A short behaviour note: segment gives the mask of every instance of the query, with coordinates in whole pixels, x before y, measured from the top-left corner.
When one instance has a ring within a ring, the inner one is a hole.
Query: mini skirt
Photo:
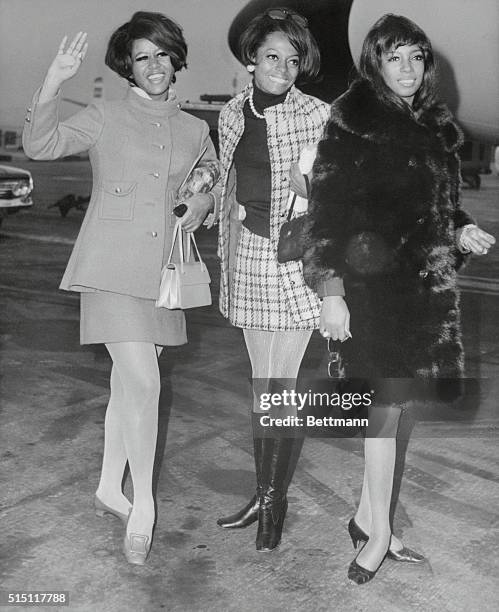
[[[185,316],[182,310],[171,310],[164,308],[157,308],[154,300],[145,299],[104,291],[81,292],[80,309],[81,314],[80,323],[80,344],[127,342],[147,342],[162,346],[175,346],[187,343]]]
[[[230,301],[229,320],[233,325],[241,328],[268,331],[284,331],[311,330],[315,328],[313,320],[308,320],[298,323],[291,316],[288,303],[281,283],[276,256],[271,246],[270,239],[255,234],[242,225],[237,248],[234,272],[230,288]]]

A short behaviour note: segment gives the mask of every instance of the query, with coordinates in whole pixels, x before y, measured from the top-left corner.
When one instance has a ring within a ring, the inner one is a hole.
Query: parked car
[[[31,195],[33,188],[33,180],[30,172],[16,167],[4,165],[0,165],[0,225],[5,217],[9,214],[17,212],[22,208],[27,208],[33,206],[33,201]]]

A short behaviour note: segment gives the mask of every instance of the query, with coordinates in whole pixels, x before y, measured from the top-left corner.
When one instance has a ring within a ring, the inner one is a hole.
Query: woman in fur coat
[[[308,248],[303,261],[306,282],[317,291],[341,277],[345,285],[345,298],[324,292],[320,329],[324,336],[342,341],[348,376],[376,379],[378,390],[375,409],[370,411],[370,425],[365,438],[365,475],[359,508],[348,526],[355,549],[360,541],[366,543],[350,566],[348,577],[359,585],[372,579],[386,556],[402,561],[417,562],[424,558],[408,549],[391,534],[389,514],[392,493],[396,447],[396,434],[405,392],[401,379],[462,376],[463,360],[456,275],[468,252],[484,255],[496,240],[477,226],[459,204],[460,172],[458,150],[464,140],[448,109],[435,100],[435,67],[430,40],[417,25],[402,16],[385,15],[372,28],[364,41],[358,77],[347,92],[333,103],[325,137],[320,143],[314,168]]]

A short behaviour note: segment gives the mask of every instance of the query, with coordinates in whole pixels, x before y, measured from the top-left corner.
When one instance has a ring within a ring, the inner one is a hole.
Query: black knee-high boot
[[[228,529],[244,528],[255,522],[258,518],[258,509],[260,504],[261,490],[261,480],[258,475],[262,473],[262,469],[264,442],[261,432],[261,428],[259,421],[261,414],[256,413],[252,413],[252,427],[255,467],[257,482],[257,488],[256,493],[242,509],[235,513],[229,516],[217,519],[217,524],[222,527]]]
[[[217,524],[226,529],[244,528],[259,520],[259,525],[256,544],[257,550],[270,550],[276,547],[280,541],[283,523],[287,508],[286,494],[297,464],[305,438],[274,438],[254,438],[255,461],[257,481],[257,488],[256,493],[242,509],[230,516],[218,519]],[[269,523],[269,517],[272,517],[273,529]],[[261,507],[265,507],[266,511],[259,513]]]
[[[288,505],[287,498],[287,491],[293,476],[303,445],[304,439],[303,432],[297,427],[279,427],[275,433],[274,444],[267,449],[264,439],[264,469],[262,475],[262,491],[258,513],[258,529],[256,539],[256,551],[270,551],[279,545]],[[270,384],[270,392],[279,393],[283,397],[284,391],[288,391],[289,381],[274,380]],[[289,407],[287,415],[293,415],[296,411],[296,407]],[[293,383],[291,389],[295,388]]]
[[[285,437],[277,437],[264,440],[264,444],[269,443],[269,448],[264,447],[264,456],[267,460],[262,476],[262,490],[258,512],[258,529],[256,539],[256,551],[270,551],[279,545],[288,505],[287,498],[287,491],[293,475],[302,449],[304,438],[300,437],[291,438]],[[269,441],[273,442],[271,447]]]
[[[218,525],[227,529],[245,528],[259,519],[259,525],[256,544],[257,550],[270,550],[276,547],[280,541],[283,523],[287,508],[286,494],[297,464],[305,438],[295,430],[289,429],[289,437],[283,437],[283,429],[278,433],[269,431],[260,424],[261,413],[252,413],[252,425],[257,488],[256,493],[242,509],[232,515],[217,520]],[[285,387],[273,380],[269,385],[274,392],[284,391]],[[273,518],[272,522],[275,528],[271,528],[268,519],[271,514]],[[265,512],[260,512],[262,505],[266,508]]]

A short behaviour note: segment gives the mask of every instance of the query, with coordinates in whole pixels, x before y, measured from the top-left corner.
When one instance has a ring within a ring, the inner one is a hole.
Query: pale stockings
[[[252,377],[257,387],[260,383],[265,385],[270,379],[281,379],[295,381],[297,377],[303,357],[312,334],[312,330],[274,331],[248,330],[243,329],[244,337],[252,368]],[[254,392],[253,412],[261,412],[259,404],[259,392]],[[258,391],[268,391],[262,388]]]
[[[162,348],[151,343],[137,342],[106,343],[113,362],[111,374],[111,394],[106,413],[104,453],[100,482],[96,495],[106,504],[127,515],[131,505],[122,492],[122,482],[127,460],[129,465],[134,493],[134,501],[127,527],[127,533],[137,533],[150,537],[155,516],[152,488],[152,478],[158,428],[158,408],[160,388],[160,379],[158,361]]]

